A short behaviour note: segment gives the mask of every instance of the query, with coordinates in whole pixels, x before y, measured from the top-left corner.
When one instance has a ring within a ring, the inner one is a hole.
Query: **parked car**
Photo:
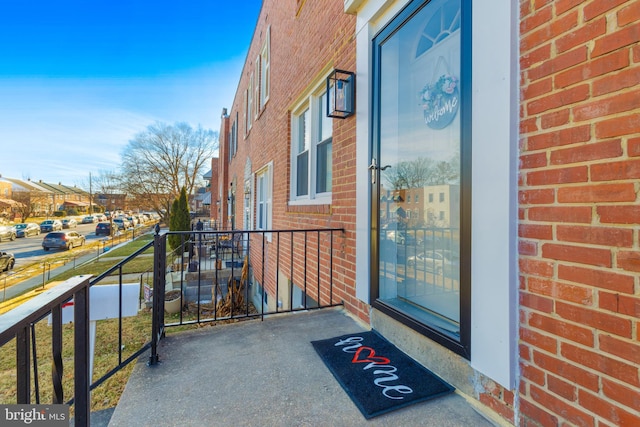
[[[15,225],[16,237],[20,238],[25,237],[32,235],[39,235],[41,231],[39,226],[35,223],[23,223]]]
[[[77,222],[75,219],[71,218],[66,218],[62,220],[62,223],[63,229],[67,229],[76,228],[77,226]]]
[[[14,267],[15,263],[15,258],[13,254],[12,253],[4,252],[0,252],[0,271],[4,271],[2,272],[8,271]]]
[[[402,245],[407,244],[412,245],[420,243],[413,234],[408,233],[403,230],[383,230],[383,238],[394,241],[398,244]]]
[[[427,251],[414,256],[410,256],[407,260],[407,265],[416,269],[417,270],[422,270],[440,275],[446,272],[449,275],[456,275],[456,273],[459,268],[459,260],[451,251],[439,250],[434,251]]]
[[[96,222],[96,218],[93,216],[86,216],[82,218],[81,223],[84,224],[91,224]]]
[[[102,213],[98,213],[94,215],[94,216],[97,222],[100,222],[107,221],[107,217],[103,214]]]
[[[12,226],[0,226],[0,242],[4,240],[10,240],[12,241],[16,239],[16,231],[14,227]]]
[[[40,223],[40,228],[41,232],[48,232],[62,230],[63,226],[62,227],[62,222],[59,220],[46,220]]]
[[[98,235],[103,235],[110,236],[112,232],[111,223],[107,222],[101,222],[96,225],[95,233],[98,237]]]
[[[85,241],[85,237],[77,232],[75,231],[62,231],[58,232],[52,232],[47,234],[44,238],[42,244],[44,250],[47,251],[52,248],[63,249],[71,249],[75,247],[84,245]]]
[[[125,218],[115,218],[114,220],[113,218],[113,223],[114,227],[116,227],[120,230],[125,230],[132,227],[132,226],[129,220]]]

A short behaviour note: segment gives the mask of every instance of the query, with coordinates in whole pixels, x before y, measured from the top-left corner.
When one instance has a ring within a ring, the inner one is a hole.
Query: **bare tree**
[[[456,152],[448,162],[442,161],[437,163],[432,171],[430,184],[434,185],[451,184],[456,184],[460,182],[460,170],[461,164],[460,153]]]
[[[48,211],[49,195],[45,192],[33,190],[14,190],[12,194],[12,199],[20,204],[15,209],[20,215],[23,221],[32,215],[39,215]]]
[[[97,176],[92,177],[92,189],[93,193],[98,194],[103,194],[108,195],[113,194],[117,194],[121,193],[121,177],[116,171],[100,170]]]
[[[384,172],[384,177],[393,189],[419,188],[429,184],[432,176],[434,165],[434,160],[427,158],[421,157],[416,159],[408,161],[403,161],[392,167]]]
[[[429,185],[439,185],[456,183],[459,179],[459,155],[455,155],[450,161],[443,161],[437,162],[432,159],[421,157],[413,160],[403,161],[384,171],[383,175],[390,187],[394,190],[416,188],[420,188]]]
[[[161,123],[155,123],[129,141],[123,152],[121,183],[121,189],[134,199],[146,200],[150,205],[149,207],[164,215],[170,211],[171,204],[178,196],[183,186],[189,195],[193,193],[194,188],[217,147],[218,136],[216,132],[199,127],[195,129],[185,123],[176,123],[172,125]]]

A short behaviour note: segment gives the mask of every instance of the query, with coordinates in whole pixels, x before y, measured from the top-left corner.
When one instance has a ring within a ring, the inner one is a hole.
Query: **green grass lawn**
[[[89,274],[96,276],[106,271],[153,240],[153,235],[143,235],[131,242],[125,245],[104,253],[97,259],[91,262],[51,277],[51,280],[62,281],[74,276]],[[153,269],[153,247],[151,247],[143,253],[148,256],[139,256],[124,264],[122,271],[123,274],[129,274],[151,272]],[[118,275],[120,270],[116,270],[112,275]]]

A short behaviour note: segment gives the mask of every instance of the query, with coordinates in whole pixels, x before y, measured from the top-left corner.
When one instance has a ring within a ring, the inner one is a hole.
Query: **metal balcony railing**
[[[96,277],[76,276],[50,289],[0,317],[0,347],[15,345],[16,374],[15,401],[2,403],[41,404],[40,387],[42,358],[48,359],[51,371],[52,403],[73,405],[75,426],[90,425],[91,392],[150,349],[148,363],[153,364],[159,361],[158,346],[168,327],[209,322],[214,323],[302,310],[319,309],[343,304],[334,288],[337,262],[343,247],[344,229],[272,230],[263,231],[217,230],[161,233],[157,226],[153,240]],[[111,302],[116,313],[117,337],[108,337],[117,356],[108,372],[92,376],[91,325],[90,289],[115,274],[117,278],[117,297]],[[124,306],[130,304],[125,288],[129,279],[125,266],[153,247],[153,269],[139,274],[139,291],[135,297],[136,309],[145,311],[145,303],[150,305],[151,324],[145,333],[149,340],[134,348],[123,336]],[[63,347],[63,307],[73,303],[73,351]],[[50,350],[39,348],[36,342],[36,324],[48,318],[50,325]],[[64,364],[71,361],[66,353],[73,353],[73,398],[65,398],[63,383]],[[164,297],[171,291],[178,294],[177,310],[173,313]],[[169,251],[169,238],[174,249]]]

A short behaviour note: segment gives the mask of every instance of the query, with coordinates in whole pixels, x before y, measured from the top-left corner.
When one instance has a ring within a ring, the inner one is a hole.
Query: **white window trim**
[[[253,80],[253,84],[254,96],[253,95],[254,103],[254,120],[257,120],[261,110],[261,55],[258,55],[255,60],[255,67]]]
[[[248,94],[247,117],[247,134],[252,127],[253,119],[253,99],[254,77],[253,71],[250,76],[249,85],[247,90]]]
[[[244,229],[249,230],[255,230],[255,206],[254,206],[256,202],[255,197],[255,184],[256,174],[252,173],[248,179],[245,182],[244,187],[245,185],[244,191],[248,190],[249,194],[248,199],[246,197],[244,200],[245,204],[248,200],[248,205],[244,206],[245,209],[248,209],[249,216],[247,222],[244,221],[245,218],[243,217],[243,225]]]
[[[320,124],[317,118],[322,114],[326,114],[326,106],[320,102],[321,97],[326,91],[326,82],[327,74],[317,80],[314,85],[310,85],[313,89],[296,105],[292,111],[291,118],[291,134],[292,136],[290,158],[291,165],[289,205],[310,205],[331,204],[332,198],[332,192],[316,193],[317,163],[317,147],[320,142],[315,139],[319,132],[319,128]],[[309,187],[307,195],[301,196],[296,196],[297,170],[297,151],[293,151],[297,145],[297,140],[299,133],[299,117],[308,107],[311,126],[311,131],[312,139],[310,144],[308,164],[309,174],[308,183]]]
[[[249,107],[249,102],[250,92],[248,87],[245,91],[245,95],[244,116],[244,120],[245,136],[248,135],[249,131],[251,127],[251,123]]]
[[[255,184],[254,188],[256,201],[255,202],[255,210],[256,208],[254,227],[255,230],[268,230],[272,229],[273,223],[273,201],[272,203],[273,195],[273,162],[270,162],[255,172]],[[260,189],[258,182],[262,176],[266,176],[266,201],[265,199],[266,207],[266,216],[267,214],[266,228],[262,227],[258,223],[259,219],[258,210],[261,203],[260,194]],[[271,241],[271,234],[267,232],[266,237],[268,241]]]
[[[266,32],[266,37],[260,55],[261,60],[260,79],[260,109],[263,109],[269,99],[270,91],[270,33],[271,27],[269,26]]]

